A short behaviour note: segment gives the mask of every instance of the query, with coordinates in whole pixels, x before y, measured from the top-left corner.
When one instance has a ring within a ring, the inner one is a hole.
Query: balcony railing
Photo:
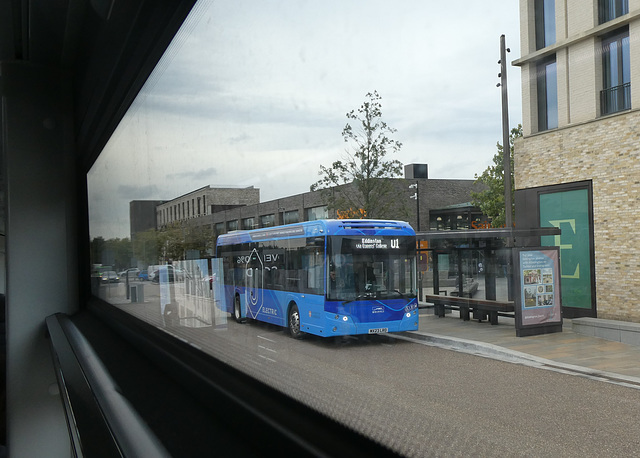
[[[631,102],[630,83],[625,83],[625,84],[602,90],[600,94],[601,111],[601,115],[605,115],[627,110],[631,108]]]

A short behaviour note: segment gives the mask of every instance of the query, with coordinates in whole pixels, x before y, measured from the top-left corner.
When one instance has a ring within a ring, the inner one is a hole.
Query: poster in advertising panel
[[[561,329],[562,322],[559,259],[559,247],[542,247],[540,248],[522,248],[516,250],[516,265],[518,286],[518,295],[516,307],[516,317],[517,329],[538,328],[538,333],[555,332]],[[546,326],[554,329],[544,330]]]

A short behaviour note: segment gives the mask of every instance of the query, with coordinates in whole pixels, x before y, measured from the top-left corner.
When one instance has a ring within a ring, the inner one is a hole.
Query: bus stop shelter
[[[513,268],[517,261],[519,252],[528,247],[540,247],[540,236],[559,235],[560,229],[553,227],[548,228],[512,229],[507,228],[452,231],[417,232],[419,280],[418,296],[421,307],[433,307],[435,315],[443,316],[448,308],[460,310],[461,319],[469,319],[472,312],[473,318],[481,321],[487,319],[493,324],[497,324],[498,316],[507,316],[517,318],[519,293],[518,270]]]

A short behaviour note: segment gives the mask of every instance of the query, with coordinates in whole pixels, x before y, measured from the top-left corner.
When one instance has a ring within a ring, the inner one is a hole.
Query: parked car
[[[156,274],[156,273],[160,267],[159,265],[149,265],[147,269],[148,276],[148,280],[153,281]]]
[[[148,281],[149,279],[148,271],[145,268],[138,273],[138,280],[143,281]]]
[[[119,275],[121,279],[126,280],[128,276],[129,281],[133,280],[138,278],[138,275],[140,271],[140,269],[136,268],[131,268],[119,273]]]
[[[174,269],[174,267],[170,265],[166,265],[168,266],[156,266],[160,268],[151,274],[153,275],[149,275],[151,279],[151,281],[155,283],[159,283],[161,279],[160,277],[161,277],[160,271],[161,269],[166,267],[167,270],[168,282],[174,282],[176,275]]]
[[[103,273],[101,277],[101,281],[104,283],[116,283],[120,281],[120,277],[118,275],[115,271],[107,271]]]

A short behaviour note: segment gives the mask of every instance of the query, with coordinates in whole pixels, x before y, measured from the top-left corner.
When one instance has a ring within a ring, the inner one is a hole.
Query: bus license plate
[[[371,328],[373,329],[369,329],[368,333],[371,334],[377,334],[386,333],[388,332],[388,328]]]

